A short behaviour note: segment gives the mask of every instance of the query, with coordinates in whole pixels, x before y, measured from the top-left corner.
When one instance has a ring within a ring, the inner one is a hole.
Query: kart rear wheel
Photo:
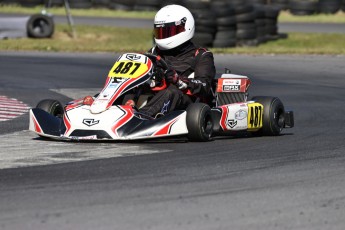
[[[62,117],[64,110],[62,105],[59,101],[51,99],[44,99],[37,104],[36,108],[39,108],[45,111],[54,116],[58,117]]]
[[[188,137],[190,141],[194,141],[201,142],[210,141],[211,139],[212,134],[213,130],[213,122],[211,113],[211,109],[207,104],[201,103],[195,103],[190,105],[189,105],[187,109],[187,117],[186,121],[188,130]]]
[[[280,100],[280,99],[276,97],[262,96],[256,96],[258,97],[253,97],[252,100],[257,102],[263,105],[264,109],[263,110],[263,127],[257,132],[253,134],[255,135],[276,136],[280,134],[283,129],[285,120],[284,115],[285,117],[285,112],[283,104]]]

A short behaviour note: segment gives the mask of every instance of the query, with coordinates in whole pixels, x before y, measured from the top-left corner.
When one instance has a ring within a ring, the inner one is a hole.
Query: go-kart
[[[58,100],[46,99],[39,102],[36,107],[30,110],[30,122],[29,129],[40,136],[58,140],[131,140],[157,138],[173,136],[187,136],[190,141],[208,141],[218,135],[227,135],[240,132],[249,132],[255,135],[279,135],[284,128],[290,128],[294,126],[293,111],[285,111],[283,104],[277,97],[254,97],[247,101],[250,82],[249,77],[226,73],[222,74],[220,78],[216,79],[212,88],[212,99],[205,104],[197,100],[188,106],[187,110],[176,110],[161,116],[151,117],[140,112],[140,108],[144,106],[153,94],[144,94],[146,88],[152,89],[152,93],[164,89],[167,85],[163,77],[158,78],[158,69],[165,69],[169,66],[158,56],[150,54],[127,53],[120,56],[109,72],[104,87],[99,94],[71,101],[63,106]],[[126,104],[129,95],[135,95],[135,107]],[[160,81],[160,86],[147,87],[152,80]]]

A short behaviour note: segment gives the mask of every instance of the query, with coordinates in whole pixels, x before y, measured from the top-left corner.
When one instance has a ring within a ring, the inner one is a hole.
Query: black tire
[[[188,9],[208,9],[210,8],[210,4],[209,2],[199,1],[189,0],[184,2],[184,6]]]
[[[266,19],[257,19],[256,18],[255,23],[257,27],[262,27],[263,25],[263,28],[266,24]]]
[[[266,11],[265,9],[267,8],[260,6],[256,6],[255,9],[256,19],[262,19],[266,18]]]
[[[293,0],[289,2],[289,6],[291,14],[296,15],[309,15],[314,14],[317,10],[317,2],[309,1],[301,1]]]
[[[236,24],[236,17],[232,16],[227,16],[229,17],[221,17],[217,18],[217,25],[220,26],[231,26]]]
[[[18,1],[19,4],[25,7],[33,7],[44,4],[44,1],[42,0],[22,0]]]
[[[288,9],[289,1],[290,0],[271,0],[271,4],[276,7],[277,7],[282,10],[284,10]]]
[[[110,0],[93,0],[93,5],[94,7],[107,8],[109,5]]]
[[[230,30],[228,31],[218,31],[215,35],[215,40],[221,40],[236,39],[236,30]]]
[[[173,4],[180,5],[184,5],[184,0],[163,0],[165,1],[161,1],[160,7],[162,8],[162,7]]]
[[[135,1],[137,5],[141,5],[152,6],[159,7],[161,4],[161,0],[142,0],[138,1]]]
[[[159,7],[159,6],[142,5],[141,5],[135,4],[133,8],[134,11],[157,11]]]
[[[49,6],[54,7],[60,7],[64,5],[64,0],[51,0],[50,4],[51,2],[51,5]]]
[[[256,18],[256,14],[253,10],[253,12],[241,14],[236,15],[236,21],[239,23],[243,22],[247,22],[254,21]]]
[[[253,97],[251,100],[255,101],[263,105],[263,125],[262,129],[259,130],[257,134],[261,135],[270,136],[275,136],[279,135],[282,131],[284,126],[284,116],[285,112],[283,104],[280,100],[280,99],[276,97],[262,96],[256,96],[258,97]]]
[[[280,11],[278,8],[272,7],[267,7],[265,10],[265,14],[266,18],[277,19],[279,15]]]
[[[216,21],[211,19],[208,20],[204,19],[196,19],[195,21],[195,25],[196,27],[200,26],[211,27],[216,27],[217,25]]]
[[[267,33],[266,27],[264,26],[262,27],[257,27],[256,32],[257,30],[257,38],[260,38],[265,37],[265,36]]]
[[[265,19],[265,25],[268,26],[277,26],[277,20],[275,19],[267,19],[269,18]]]
[[[39,108],[54,116],[58,117],[62,117],[63,113],[64,115],[64,110],[62,105],[59,101],[52,99],[44,99],[37,104],[36,108]]]
[[[238,23],[237,25],[237,29],[240,30],[255,30],[257,27],[255,23],[253,22],[249,22],[247,23]]]
[[[216,17],[216,14],[213,12],[207,9],[192,9],[191,12],[195,20],[198,21],[200,19],[208,21],[215,21]]]
[[[253,39],[242,39],[237,41],[237,46],[242,47],[255,47],[259,45],[259,40],[255,38]]]
[[[236,39],[234,38],[230,38],[228,39],[215,39],[213,42],[213,47],[216,48],[234,47],[236,46]]]
[[[217,28],[215,27],[206,26],[200,25],[196,25],[195,29],[195,33],[204,33],[215,34],[217,30]]]
[[[333,14],[336,13],[339,9],[340,11],[342,3],[341,0],[330,0],[324,1],[326,0],[320,0],[318,4],[318,9],[320,13],[331,14]]]
[[[129,5],[122,4],[111,2],[109,4],[109,8],[111,9],[118,10],[129,11],[133,10],[133,6],[129,6]]]
[[[252,4],[266,4],[266,0],[248,0],[245,2]]]
[[[247,5],[237,5],[235,8],[235,9],[236,14],[244,14],[249,13],[254,11],[254,7],[253,5],[249,5],[245,4]]]
[[[134,4],[136,4],[136,0],[110,0],[110,2],[117,3],[117,4],[121,4],[133,7]]]
[[[218,8],[213,7],[211,8],[212,12],[214,12],[217,17],[225,17],[235,15],[235,11],[234,8],[228,7],[230,6],[224,6],[226,7]]]
[[[39,14],[35,14],[30,17],[27,23],[27,33],[29,37],[36,38],[47,38],[51,37],[54,32],[54,23],[52,18],[48,16]]]
[[[237,7],[242,6],[246,4],[244,0],[230,0],[228,1],[230,6],[235,7]]]
[[[195,33],[194,37],[193,37],[192,41],[198,45],[202,46],[206,46],[206,47],[211,45],[213,41],[213,35],[209,33]]]
[[[136,2],[135,0],[110,0],[109,4],[109,8],[111,9],[120,10],[128,11],[133,10],[133,7]]]
[[[271,35],[277,35],[278,33],[278,27],[276,26],[268,26],[268,24],[265,28],[266,32],[266,34]]]
[[[242,39],[246,40],[255,39],[257,35],[257,33],[256,29],[253,29],[249,30],[237,30],[236,35],[237,39]]]
[[[201,142],[210,141],[213,131],[213,123],[211,109],[208,104],[200,103],[194,103],[190,105],[189,105],[187,109],[187,116],[186,121],[188,132],[188,138],[190,141],[194,141]]]
[[[236,25],[232,25],[230,26],[217,26],[217,30],[218,32],[223,31],[236,31]]]
[[[71,8],[78,9],[87,9],[92,8],[92,1],[90,0],[72,0],[74,1],[69,1],[70,5]]]

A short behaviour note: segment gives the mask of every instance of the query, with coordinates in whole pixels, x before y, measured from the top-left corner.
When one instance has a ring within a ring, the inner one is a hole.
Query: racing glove
[[[187,88],[187,83],[183,81],[184,80],[180,78],[174,69],[170,68],[169,68],[163,73],[165,74],[165,78],[167,82],[175,85],[181,90],[183,90]]]
[[[165,70],[164,74],[165,76],[166,82],[173,84],[175,84],[176,85],[179,79],[179,77],[175,70],[171,68],[167,68],[169,69]]]

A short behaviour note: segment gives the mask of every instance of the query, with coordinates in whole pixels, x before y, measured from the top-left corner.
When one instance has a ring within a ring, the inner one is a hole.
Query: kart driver
[[[184,7],[179,5],[168,5],[159,10],[155,16],[154,23],[154,37],[155,45],[150,51],[150,53],[161,56],[165,60],[169,67],[164,73],[168,86],[165,90],[158,91],[146,105],[140,109],[140,112],[150,116],[154,116],[158,114],[163,114],[178,109],[186,109],[189,104],[198,101],[207,103],[211,94],[211,87],[212,81],[215,75],[215,70],[213,54],[204,48],[200,48],[195,45],[191,41],[194,35],[195,27],[195,21],[190,11]],[[156,82],[152,81],[151,87],[156,86]]]

